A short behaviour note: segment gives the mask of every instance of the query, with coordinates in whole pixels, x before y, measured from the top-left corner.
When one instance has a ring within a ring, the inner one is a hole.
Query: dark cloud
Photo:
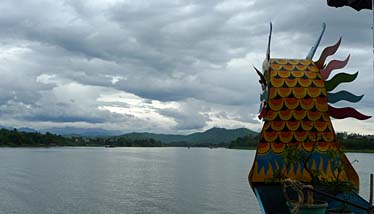
[[[326,22],[327,30],[315,57],[319,56],[323,47],[334,43],[342,35],[343,42],[337,54],[330,58],[343,59],[351,52],[351,59],[344,71],[350,73],[360,70],[360,74],[355,83],[339,86],[356,94],[367,94],[361,103],[352,105],[372,115],[374,98],[371,94],[372,58],[371,11],[358,12],[349,8],[329,8],[325,1],[269,1],[230,1],[216,0],[196,1],[192,0],[174,1],[161,0],[144,2],[140,1],[42,1],[35,0],[19,1],[3,0],[0,4],[0,63],[0,110],[3,121],[10,121],[14,124],[43,121],[56,125],[67,123],[86,123],[95,126],[105,126],[116,129],[141,130],[141,126],[146,131],[154,130],[163,131],[172,128],[179,130],[196,130],[217,124],[228,127],[245,126],[255,129],[260,126],[254,118],[257,113],[260,89],[257,76],[252,69],[252,64],[260,68],[265,54],[268,32],[268,22],[273,21],[273,36],[270,54],[274,57],[304,58],[320,32],[321,23]],[[99,97],[114,97],[118,93],[135,95],[121,101],[99,102]],[[121,109],[121,113],[115,113],[109,106]],[[153,112],[152,119],[148,118],[147,112]],[[161,106],[155,106],[154,101],[159,101]]]

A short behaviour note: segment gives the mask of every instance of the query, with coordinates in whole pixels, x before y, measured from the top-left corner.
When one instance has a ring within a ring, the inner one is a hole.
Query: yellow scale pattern
[[[336,150],[337,145],[334,130],[328,112],[327,92],[319,69],[312,60],[276,59],[270,59],[270,70],[267,78],[269,94],[268,104],[264,118],[265,122],[262,129],[257,149],[256,156],[265,156],[269,153],[276,154],[281,154],[285,151],[286,147],[295,146],[300,150],[324,153],[330,150]],[[279,169],[278,165],[274,170],[271,165],[267,172],[259,168],[256,160],[249,176],[250,182],[263,182],[268,179],[272,179],[274,171],[277,170],[282,170],[287,177],[306,181],[311,179],[309,175],[305,170],[302,173],[300,168],[296,173],[291,170],[288,173],[285,169]],[[337,173],[331,171],[329,162],[327,173],[326,171],[324,177],[328,179],[334,177]],[[347,173],[344,171],[340,176],[341,179],[348,179],[347,175],[352,172]],[[321,169],[322,165],[318,166],[313,162],[312,169]],[[353,183],[358,184],[358,178],[353,177],[349,179],[354,179]],[[343,162],[348,161],[344,155]],[[349,168],[350,164],[345,164]]]
[[[311,60],[295,60],[273,59],[271,61],[268,108],[265,117],[265,122],[259,144],[258,154],[262,154],[271,150],[275,153],[282,153],[287,144],[301,144],[306,151],[312,151],[314,142],[318,142],[317,149],[322,152],[328,150],[330,146],[335,147],[334,136],[335,136],[328,113],[327,94],[325,89],[323,80],[318,69]]]

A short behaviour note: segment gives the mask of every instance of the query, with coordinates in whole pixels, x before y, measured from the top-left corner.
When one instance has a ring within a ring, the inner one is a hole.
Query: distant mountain
[[[60,127],[62,128],[52,127],[54,128],[49,128],[40,130],[40,132],[45,133],[47,132],[60,135],[67,136],[81,136],[90,137],[109,136],[117,136],[122,134],[124,134],[118,131],[114,131],[97,128],[86,128],[66,127]]]
[[[45,129],[37,130],[31,128],[25,127],[17,128],[18,131],[23,132],[29,132],[50,133],[64,136],[99,137],[123,137],[127,138],[131,140],[142,140],[153,139],[157,141],[161,141],[162,143],[171,144],[183,143],[192,144],[226,144],[240,137],[251,135],[257,135],[258,133],[254,131],[244,128],[233,129],[217,128],[212,128],[203,132],[198,132],[187,135],[163,134],[158,134],[145,132],[139,133],[136,132],[125,134],[119,131],[114,131],[97,128],[87,128],[65,127],[54,127]],[[0,125],[0,128],[8,129],[9,130],[13,130],[14,128]]]
[[[6,126],[0,125],[0,129],[5,129],[10,130],[14,129],[14,128]]]
[[[23,132],[35,133],[38,132],[38,131],[32,128],[24,127],[20,127],[22,128],[17,128],[18,131]]]
[[[204,132],[199,132],[187,135],[178,135],[158,134],[143,132],[145,133],[130,133],[121,136],[133,140],[149,139],[151,138],[161,142],[169,144],[182,142],[196,144],[213,144],[228,143],[238,138],[239,137],[243,137],[249,135],[257,135],[258,133],[248,129],[244,128],[234,129],[216,128],[212,128]]]
[[[17,128],[16,127],[17,131],[23,132],[27,132],[31,133],[38,132],[37,130],[31,128],[25,127],[20,127],[22,128]],[[4,126],[0,125],[0,129],[12,130],[16,128],[12,127]]]

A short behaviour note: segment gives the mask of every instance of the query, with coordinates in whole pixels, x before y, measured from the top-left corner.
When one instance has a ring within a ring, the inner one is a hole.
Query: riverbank
[[[344,149],[343,151],[347,153],[347,152],[352,153],[374,153],[374,150],[370,149]]]
[[[0,148],[45,148],[66,147],[72,147],[70,148],[79,147],[96,147],[117,148],[167,148],[180,148],[183,146],[162,145],[164,146],[118,146],[96,145],[92,144],[90,145],[54,145],[50,146],[40,145],[10,145],[12,146],[6,145],[0,145]],[[230,147],[232,148],[225,147],[219,146],[221,147],[203,146],[189,146],[185,148],[211,148],[209,149],[216,148],[223,148],[237,150],[256,150],[256,147]],[[374,150],[370,149],[344,149],[343,151],[346,153],[374,153]]]
[[[352,153],[374,153],[374,150],[372,149],[343,149],[343,151],[347,153],[347,152]],[[233,148],[229,148],[231,149],[246,150],[256,150],[256,148],[254,147],[231,147]]]

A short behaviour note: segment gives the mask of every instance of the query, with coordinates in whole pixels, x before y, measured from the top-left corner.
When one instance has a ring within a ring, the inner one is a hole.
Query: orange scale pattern
[[[305,110],[309,110],[314,109],[312,108],[316,106],[315,104],[315,100],[316,102],[315,98],[303,98],[305,99],[300,99],[300,102],[299,100],[301,108]]]
[[[292,92],[291,88],[285,88],[281,87],[283,88],[278,88],[277,93],[279,96],[285,98],[285,97],[289,97]]]
[[[292,90],[293,92],[294,97],[299,98],[297,99],[301,99],[305,97],[307,93],[307,88],[303,87],[296,87],[291,89],[294,89]]]
[[[269,110],[266,112],[266,119],[270,121],[271,121],[275,120],[278,115],[278,112],[277,111]],[[266,127],[267,123],[265,123],[263,129]],[[269,126],[270,128],[270,124],[269,122]],[[265,130],[267,130],[266,128]]]
[[[322,94],[323,95],[324,95],[323,92],[324,91],[320,88],[315,87],[312,87],[308,88],[308,95],[313,98],[315,98]]]
[[[277,70],[273,68],[274,64],[270,66],[273,66],[271,67],[272,69],[270,72],[270,77],[274,77],[278,75],[278,71]]]
[[[286,121],[290,120],[292,117],[292,110],[288,109],[284,109],[286,110],[279,111],[279,116],[281,120]]]
[[[315,121],[321,118],[322,116],[320,112],[316,111],[307,111],[307,116],[309,120],[314,121]]]
[[[287,62],[288,64],[295,65],[299,65],[299,60],[293,59],[288,59]]]
[[[314,65],[314,62],[313,65],[308,67],[309,71],[315,72],[319,72],[319,71],[318,67]],[[310,65],[311,65],[311,64],[310,63]]]
[[[307,68],[307,66],[305,65],[298,64],[297,66],[296,64],[296,69],[299,70],[305,71]]]
[[[284,79],[280,78],[273,78],[269,81],[271,81],[271,85],[272,85],[277,88],[282,87],[284,83]]]
[[[278,121],[273,121],[273,123],[271,123],[271,127],[274,131],[278,131],[278,132],[283,130],[285,127],[285,123],[287,123],[283,120],[276,120]]]
[[[286,98],[284,99],[285,105],[287,108],[292,110],[297,108],[299,105],[299,100],[295,98]]]
[[[300,78],[304,76],[304,72],[299,70],[294,70],[291,72],[293,77],[298,78]]]
[[[311,85],[312,81],[311,79],[306,79],[301,78],[297,79],[299,84],[300,84],[301,87],[309,87]]]
[[[297,120],[302,120],[304,117],[305,119],[305,117],[307,113],[308,112],[304,110],[300,110],[297,109],[293,110],[293,117]]]
[[[283,107],[284,100],[282,98],[280,99],[275,99],[269,100],[269,104],[270,108],[274,111],[278,111],[281,110],[282,106]]]
[[[322,142],[318,142],[317,145],[317,147],[318,151],[323,152],[324,152],[328,151],[329,147],[329,143],[321,141]]]
[[[313,82],[316,87],[324,88],[324,83],[323,79],[315,79]]]
[[[297,83],[297,79],[285,79],[284,82],[285,80],[284,84],[285,82],[285,86],[290,87],[295,87],[296,86],[298,82]]]
[[[308,60],[294,60],[292,61],[280,59],[273,59],[271,64],[268,105],[261,137],[259,143],[258,154],[264,154],[270,151],[274,153],[282,153],[288,144],[298,144],[300,149],[307,151],[311,151],[317,141],[318,143],[317,147],[318,151],[327,151],[330,147],[329,144],[334,143],[335,136],[327,110],[328,110],[327,99],[324,83],[318,70],[312,61]]]
[[[314,127],[313,121],[308,120],[305,120],[301,121],[301,128],[305,131],[311,131]]]
[[[334,133],[330,131],[331,132],[323,132],[322,135],[322,139],[326,142],[331,142],[335,140],[335,135]]]
[[[282,143],[278,143],[276,142],[271,144],[271,149],[274,153],[278,154],[283,152],[286,146],[286,144]]]
[[[288,120],[290,121],[286,121],[286,127],[289,128],[287,129],[291,131],[295,131],[299,128],[300,124],[300,121],[294,120]],[[298,133],[300,132],[296,132],[294,133]]]
[[[283,68],[288,71],[294,71],[295,69],[295,65],[285,64],[287,65],[283,65]]]
[[[310,71],[305,71],[304,74],[305,74],[307,78],[314,79],[317,77],[317,76],[316,72]]]
[[[301,151],[310,152],[317,152],[324,154],[329,151],[334,151],[338,150],[339,144],[336,140],[336,136],[328,113],[327,94],[324,83],[319,70],[312,60],[308,60],[270,59],[270,73],[268,82],[269,98],[264,119],[265,120],[257,148],[255,163],[257,163],[257,157],[264,156],[271,154],[282,155],[288,147],[296,148]],[[250,180],[257,182],[273,178],[272,172],[277,169],[273,169],[266,172],[259,170],[252,170],[250,176]],[[299,171],[294,174],[289,174],[285,169],[284,171],[288,177],[297,177],[303,181],[307,181],[311,178]],[[326,172],[327,179],[336,176],[331,172]],[[254,164],[254,169],[258,169],[258,165]]]
[[[269,165],[269,171],[265,172],[259,168],[257,157],[262,157],[261,161],[273,155],[282,155],[288,147],[296,148],[300,151],[311,152],[317,152],[324,156],[329,151],[337,151],[340,145],[337,141],[328,111],[327,94],[324,80],[323,80],[319,69],[312,60],[278,59],[270,59],[270,73],[267,77],[269,96],[264,117],[264,122],[257,148],[254,167],[252,169],[249,178],[251,182],[261,182],[267,179],[273,179],[273,171],[280,167],[276,166],[273,170]],[[283,170],[285,177],[296,177],[302,181],[309,181],[310,177],[299,170],[293,174]],[[334,178],[335,175],[330,171],[326,172],[327,179]]]
[[[280,70],[276,73],[282,78],[286,78],[290,77],[291,74],[290,71],[284,70]]]
[[[307,151],[308,152],[312,151],[313,150],[314,142],[309,141],[305,141],[301,144],[303,145],[303,150]]]
[[[289,60],[285,59],[272,59],[271,61],[271,65],[275,64],[279,64],[282,65],[287,64],[287,61]]]
[[[308,136],[308,132],[304,131],[300,131],[298,132],[294,132],[294,136],[296,140],[300,142],[304,142],[307,138]]]
[[[329,122],[317,120],[315,121],[314,122],[315,128],[316,128],[318,132],[323,132],[327,129],[328,123]]]
[[[278,92],[277,88],[270,88],[269,91],[269,98],[272,99],[276,97],[277,95],[277,90]]]
[[[259,141],[258,145],[257,146],[257,151],[258,153],[263,155],[270,151],[270,144],[267,142],[263,141]]]

